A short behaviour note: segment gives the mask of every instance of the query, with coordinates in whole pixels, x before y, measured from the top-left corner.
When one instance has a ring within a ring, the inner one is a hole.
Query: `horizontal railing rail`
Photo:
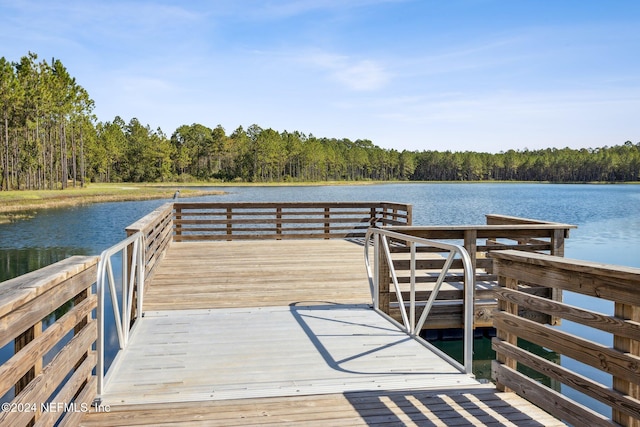
[[[120,350],[124,349],[128,342],[130,332],[138,320],[142,317],[145,275],[144,260],[145,247],[143,234],[139,232],[131,236],[102,252],[98,266],[97,275],[97,283],[98,305],[97,309],[98,329],[98,338],[96,348],[98,357],[97,366],[97,402],[100,402],[107,380],[105,369],[105,309],[106,303],[105,292],[109,291]],[[114,268],[113,258],[120,254],[120,264],[121,281],[117,281],[114,272],[119,269]],[[120,299],[117,295],[120,290]]]
[[[464,247],[469,254],[474,272],[474,288],[476,305],[474,315],[476,326],[492,327],[491,314],[496,304],[492,289],[497,283],[497,277],[493,269],[493,260],[489,254],[497,250],[514,249],[530,252],[563,256],[565,241],[574,225],[541,221],[531,219],[497,215],[487,215],[487,225],[401,226],[390,226],[385,229],[425,239],[458,244]],[[460,272],[462,267],[461,260],[455,260],[445,280],[450,286],[440,292],[438,301],[447,302],[451,305],[442,304],[434,308],[440,315],[434,316],[424,327],[428,329],[454,328],[461,327],[461,312],[450,307],[463,299],[463,277]],[[417,262],[416,268],[422,272],[416,280],[420,283],[434,283],[447,259],[434,253],[432,257],[426,257]],[[410,283],[410,263],[406,256],[401,255],[409,253],[410,248],[405,245],[391,245],[390,250],[394,255],[394,266],[400,283]],[[542,285],[528,289],[531,293],[554,300],[562,300],[561,291],[548,288]],[[420,252],[437,252],[435,248],[419,248]],[[429,297],[430,290],[424,290],[419,297],[424,299]],[[540,321],[549,321],[548,317],[538,313],[530,313],[536,316],[541,316]],[[392,309],[391,314],[398,319],[399,313]],[[392,293],[390,301],[397,303],[397,299]],[[403,291],[402,295],[406,300],[407,292]]]
[[[365,239],[364,256],[368,274],[374,309],[388,316],[390,283],[397,298],[397,307],[401,314],[401,326],[411,337],[418,337],[436,301],[437,296],[455,260],[460,261],[464,285],[463,298],[464,313],[463,318],[464,335],[463,342],[463,365],[438,350],[439,354],[462,371],[471,374],[473,358],[473,314],[474,297],[473,288],[473,270],[469,254],[462,246],[424,239],[387,230],[373,228],[368,230]],[[418,249],[427,249],[443,254],[444,262],[427,300],[417,299],[417,263]],[[399,242],[410,249],[410,285],[408,299],[408,313],[398,277],[395,270],[390,247]],[[373,241],[374,255],[370,256],[369,249],[371,240]],[[417,319],[420,306],[422,309]]]
[[[96,353],[92,348],[97,339],[97,325],[91,314],[97,305],[97,298],[92,289],[96,279],[97,257],[75,256],[0,284],[0,348],[11,346],[10,357],[0,365],[0,395],[3,403],[0,415],[0,425],[13,427],[32,425],[76,425],[83,413],[87,411],[95,396],[96,381],[92,373],[96,365]]]
[[[555,416],[573,425],[640,425],[640,304],[640,269],[573,260],[546,255],[507,250],[492,253],[495,271],[499,278],[499,287],[494,291],[499,299],[499,311],[493,316],[497,334],[493,341],[493,347],[497,354],[492,369],[493,378],[500,389],[514,391]],[[607,314],[537,297],[528,293],[528,287],[542,285],[595,298],[592,305],[600,307],[613,306],[613,313]],[[566,393],[561,394],[522,373],[525,368],[531,370],[611,408],[611,418],[571,399]],[[579,336],[554,326],[531,321],[525,313],[537,311],[578,324],[584,332]],[[563,363],[559,365],[531,352],[526,341],[562,357]],[[585,365],[594,371],[590,376],[576,370]],[[593,335],[599,336],[599,342],[594,341]],[[602,344],[610,341],[613,346]],[[570,359],[580,363],[568,363]]]
[[[295,202],[261,203],[238,202],[236,203],[174,203],[174,241],[206,240],[274,239],[329,238],[363,238],[368,228],[372,226],[404,225],[411,224],[411,205],[383,202]]]
[[[212,203],[200,202],[194,203],[176,202],[163,205],[126,228],[128,236],[138,232],[143,233],[145,244],[145,274],[148,279],[152,277],[155,269],[172,241],[225,240],[260,239],[340,238],[363,238],[366,231],[370,226],[410,225],[412,221],[412,206],[406,204],[385,202],[247,202]]]
[[[166,203],[126,228],[127,237],[139,232],[143,234],[145,245],[145,277],[151,277],[157,264],[162,258],[166,250],[173,238],[173,203]]]

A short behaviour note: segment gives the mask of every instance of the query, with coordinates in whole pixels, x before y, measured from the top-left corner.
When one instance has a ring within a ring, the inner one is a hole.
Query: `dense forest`
[[[160,129],[154,130],[135,119],[126,122],[118,116],[112,122],[99,122],[93,113],[94,103],[85,89],[80,86],[59,60],[39,61],[36,54],[30,53],[15,63],[0,57],[0,189],[63,189],[70,185],[81,186],[88,182],[226,181],[249,182],[281,182],[347,180],[382,180],[469,181],[500,180],[569,182],[619,182],[640,181],[640,143],[627,142],[609,147],[582,149],[511,150],[495,154],[474,152],[401,151],[380,148],[368,140],[320,138],[297,131],[278,131],[253,124],[245,129],[241,126],[229,134],[219,125],[213,129],[201,124],[182,125],[169,137]]]

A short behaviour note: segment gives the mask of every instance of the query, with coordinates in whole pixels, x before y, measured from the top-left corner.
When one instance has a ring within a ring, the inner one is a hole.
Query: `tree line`
[[[133,118],[128,123],[118,116],[109,122],[99,122],[93,113],[94,103],[85,89],[80,86],[59,60],[39,61],[36,54],[30,53],[17,62],[12,63],[0,57],[0,189],[63,189],[70,185],[81,186],[88,182],[236,181],[241,182],[265,182],[389,180],[454,181],[512,180],[527,181],[576,182],[604,181],[609,182],[640,181],[640,143],[625,142],[621,145],[591,149],[511,150],[499,153],[420,151],[384,149],[365,139],[355,140],[317,137],[297,131],[277,131],[254,124],[244,129],[241,125],[229,134],[219,125],[213,129],[201,124],[182,125],[168,137],[159,129],[154,130]]]
[[[591,149],[550,148],[538,150],[512,150],[495,154],[471,152],[448,152],[427,151],[416,154],[416,169],[410,178],[415,180],[462,181],[482,181],[486,180],[567,182],[629,182],[640,181],[640,143],[633,144],[630,140],[621,145]]]

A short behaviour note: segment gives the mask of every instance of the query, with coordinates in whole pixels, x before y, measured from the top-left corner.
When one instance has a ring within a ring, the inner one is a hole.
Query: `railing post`
[[[276,211],[276,233],[279,237],[278,236],[277,240],[282,240],[281,236],[282,234],[282,208],[277,206]]]
[[[38,323],[29,328],[14,339],[14,354],[16,354],[25,347],[32,341],[41,335],[42,331],[42,322],[38,322]],[[43,367],[43,361],[41,357],[35,361],[33,366],[29,370],[16,384],[14,388],[15,394],[17,397],[41,372]],[[38,407],[35,412],[30,424],[28,425],[33,425],[40,415],[40,408]]]
[[[174,203],[174,209],[175,211],[174,216],[175,236],[181,236],[182,234],[182,225],[180,220],[182,219],[182,208]],[[179,237],[175,240],[180,241]]]
[[[324,232],[325,236],[324,238],[325,240],[330,238],[330,208],[325,206],[324,211],[324,217],[325,221],[324,226]]]
[[[83,301],[87,299],[91,294],[90,289],[86,289],[74,297],[73,302],[74,306],[79,305]],[[91,314],[89,314],[74,327],[74,336],[80,333],[88,324],[91,319]],[[89,349],[78,359],[78,362],[74,366],[74,371],[78,370],[89,355]],[[89,376],[80,384],[80,388],[84,388],[88,384],[91,379],[92,375],[90,373]]]
[[[518,305],[502,299],[498,299],[498,309],[507,313],[517,315],[518,313]],[[517,347],[517,336],[497,328],[496,333],[496,337]],[[510,289],[517,290],[518,286],[518,280],[502,276],[498,276],[498,285]],[[517,366],[517,361],[498,352],[496,355],[496,360],[508,367],[515,370]],[[496,381],[496,389],[506,392],[513,391],[498,381]]]
[[[565,247],[564,246],[566,229],[555,229],[551,238],[551,255],[559,256],[564,258],[564,251]]]
[[[613,376],[613,389],[636,399],[640,399],[640,386],[631,382],[627,379],[617,376]],[[616,350],[636,356],[640,356],[640,342],[624,337],[614,335],[613,340],[613,345]],[[636,322],[640,322],[640,308],[631,305],[615,302],[614,315],[619,318],[629,320]],[[613,409],[612,414],[612,420],[626,427],[636,427],[640,426],[640,420],[634,418],[618,410]]]
[[[470,258],[472,269],[472,276],[470,284],[465,283],[465,287],[470,286],[472,290],[473,296],[473,301],[475,301],[477,268],[477,229],[468,229],[464,231],[464,247],[468,254]],[[473,311],[475,317],[475,308]]]
[[[553,230],[553,234],[551,238],[551,249],[550,254],[556,256],[564,257],[564,249],[565,235],[568,231],[564,229],[557,229]],[[552,288],[550,291],[550,296],[553,301],[563,302],[563,293],[562,289]],[[555,325],[560,325],[561,321],[561,318],[557,316],[550,316],[550,324]]]
[[[231,222],[233,217],[233,208],[231,207],[227,207],[226,212],[226,216],[227,222],[226,227],[227,241],[232,241],[233,227]]]

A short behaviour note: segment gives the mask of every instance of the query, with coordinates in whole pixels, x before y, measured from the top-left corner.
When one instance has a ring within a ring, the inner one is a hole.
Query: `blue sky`
[[[553,147],[591,148],[640,141],[640,0],[248,0],[186,1],[0,0],[0,56],[16,62],[30,50],[43,59],[59,58],[95,101],[99,121],[111,121],[117,114],[127,121],[134,117],[169,136],[181,124],[200,123],[210,127],[221,124],[229,134],[240,125],[304,132],[318,137],[368,139],[380,147],[412,150],[499,151]]]

